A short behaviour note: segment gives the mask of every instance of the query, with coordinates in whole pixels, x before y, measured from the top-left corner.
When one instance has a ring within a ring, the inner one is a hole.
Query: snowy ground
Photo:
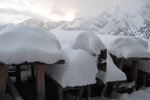
[[[150,88],[145,88],[145,89],[134,92],[130,94],[123,94],[115,93],[114,92],[113,97],[108,98],[102,97],[95,97],[88,99],[91,100],[150,100]],[[70,100],[74,100],[75,97],[70,95],[69,97],[70,97]],[[84,100],[88,100],[86,99],[81,99]],[[69,98],[67,99],[68,100],[69,100]]]

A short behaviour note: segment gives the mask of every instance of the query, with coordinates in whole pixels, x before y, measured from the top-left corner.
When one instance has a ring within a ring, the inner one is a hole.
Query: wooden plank
[[[35,64],[36,74],[36,79],[37,93],[37,100],[45,100],[45,65],[41,64]]]
[[[13,100],[23,100],[23,99],[20,95],[16,88],[10,79],[8,81],[8,90],[9,92],[13,98]]]
[[[6,88],[8,76],[7,66],[3,64],[1,64],[0,67],[0,100],[4,100]]]

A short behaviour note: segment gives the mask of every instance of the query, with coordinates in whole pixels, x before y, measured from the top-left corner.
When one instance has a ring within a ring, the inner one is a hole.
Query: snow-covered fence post
[[[4,100],[6,87],[7,83],[8,75],[7,66],[4,64],[0,64],[0,100]]]

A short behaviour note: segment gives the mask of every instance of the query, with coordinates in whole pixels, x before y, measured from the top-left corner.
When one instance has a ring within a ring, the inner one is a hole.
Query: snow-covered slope
[[[48,21],[50,22],[44,22],[40,20],[34,19],[29,19],[19,24],[21,25],[25,25],[35,27],[37,27],[44,30],[50,31],[54,29],[58,29],[70,31],[85,31],[92,32],[100,34],[104,34],[119,35],[139,35],[149,39],[150,35],[149,36],[150,29],[150,6],[148,5],[146,5],[136,11],[125,11],[123,10],[118,7],[111,8],[106,10],[102,13],[92,18],[78,18],[74,20],[71,22],[63,22],[65,21],[57,22]]]
[[[50,64],[54,63],[62,59],[63,59],[63,55],[61,51],[61,45],[53,34],[45,32],[45,31],[35,28],[21,26],[11,25],[13,26],[9,26],[0,30],[0,62],[8,64],[18,64],[26,62],[40,62]]]

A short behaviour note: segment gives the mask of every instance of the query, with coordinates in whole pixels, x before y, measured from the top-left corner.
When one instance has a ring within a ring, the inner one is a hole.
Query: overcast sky
[[[71,20],[75,18],[83,18],[96,16],[101,13],[105,10],[110,8],[113,7],[117,6],[126,11],[135,10],[139,9],[141,7],[146,3],[147,4],[149,3],[150,5],[150,0],[0,0],[0,15],[1,23],[9,23],[14,22],[16,23],[29,18],[37,18],[45,20],[50,19],[55,21],[64,20],[70,21]]]

